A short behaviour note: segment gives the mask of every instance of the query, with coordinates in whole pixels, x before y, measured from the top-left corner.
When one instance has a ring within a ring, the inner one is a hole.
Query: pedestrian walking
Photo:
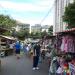
[[[15,44],[15,52],[18,60],[20,57],[20,52],[21,46],[20,41],[17,41]]]
[[[33,70],[38,69],[39,69],[38,65],[40,53],[40,48],[41,48],[39,43],[37,43],[34,45],[33,56]]]

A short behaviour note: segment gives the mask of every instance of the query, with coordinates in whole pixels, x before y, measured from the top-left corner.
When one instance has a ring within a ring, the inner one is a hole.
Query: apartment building
[[[19,23],[16,28],[17,32],[18,31],[22,29],[28,30],[30,33],[30,24],[27,24]]]
[[[50,25],[43,25],[42,28],[42,33],[44,31],[48,32],[48,30],[50,27]]]
[[[56,34],[54,33],[59,32],[65,30],[66,26],[66,23],[63,22],[63,18],[62,18],[64,14],[65,9],[65,5],[66,7],[68,4],[73,2],[75,0],[56,0],[55,3],[55,22],[53,30],[53,34]]]
[[[40,24],[36,24],[33,26],[31,26],[31,32],[37,33],[35,32],[41,32],[41,28],[42,28]]]

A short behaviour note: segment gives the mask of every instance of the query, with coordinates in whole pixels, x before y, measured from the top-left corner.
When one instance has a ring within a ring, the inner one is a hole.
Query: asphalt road
[[[40,69],[38,70],[33,71],[32,68],[32,59],[29,58],[25,56],[21,56],[21,57],[18,61],[15,56],[9,56],[1,59],[2,63],[1,61],[2,66],[1,64],[1,70],[0,75],[48,75],[48,66],[46,62],[46,61],[43,63],[39,63],[39,65]]]

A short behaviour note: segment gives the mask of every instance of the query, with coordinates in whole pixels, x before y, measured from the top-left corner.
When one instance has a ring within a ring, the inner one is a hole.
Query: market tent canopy
[[[60,32],[56,32],[56,36],[58,34],[71,34],[69,33],[74,34],[75,34],[75,28],[71,28],[73,29],[68,29],[64,31]]]
[[[1,35],[0,36],[1,37],[11,40],[16,40],[17,38],[7,36]]]

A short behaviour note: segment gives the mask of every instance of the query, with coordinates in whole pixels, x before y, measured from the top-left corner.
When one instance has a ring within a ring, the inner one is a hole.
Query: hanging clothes
[[[61,47],[61,51],[64,51],[65,43],[65,37],[62,37],[62,42]]]
[[[62,39],[59,35],[56,40],[58,40],[56,42],[56,46],[57,50],[60,50],[61,49]]]
[[[61,40],[60,37],[57,39],[57,49],[61,50],[63,52],[70,52],[75,53],[75,36],[69,35],[65,35],[67,36],[63,36]]]
[[[63,39],[65,39],[64,46],[64,52],[68,52],[68,36],[67,36]]]
[[[75,52],[74,42],[74,38],[71,36],[69,36],[68,43],[68,52],[73,52],[71,53]]]

